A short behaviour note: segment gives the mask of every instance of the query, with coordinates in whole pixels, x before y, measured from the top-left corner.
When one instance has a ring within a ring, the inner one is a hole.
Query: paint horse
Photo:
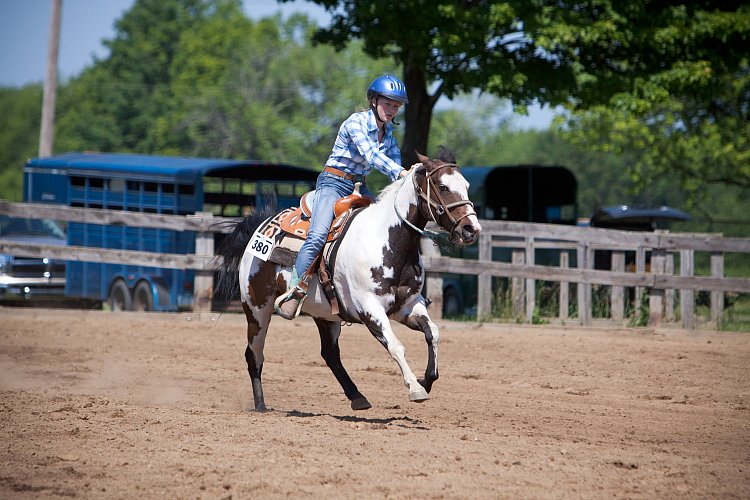
[[[407,175],[386,187],[375,202],[356,211],[348,222],[347,231],[332,244],[332,250],[324,250],[323,258],[335,259],[330,270],[339,308],[338,315],[334,315],[318,275],[311,280],[302,313],[312,317],[319,331],[322,356],[343,389],[354,410],[369,409],[371,405],[352,380],[342,364],[338,342],[342,323],[362,323],[386,349],[399,366],[412,402],[426,401],[433,384],[438,378],[439,327],[429,318],[426,300],[421,294],[425,273],[419,253],[420,239],[426,234],[438,234],[425,229],[428,222],[434,222],[447,232],[452,244],[462,246],[475,243],[481,230],[472,202],[468,198],[468,184],[449,153],[444,161],[419,155],[420,162],[411,167]],[[254,215],[238,222],[217,253],[223,257],[217,289],[219,295],[235,294],[239,283],[241,302],[247,321],[247,344],[245,356],[251,380],[256,411],[266,411],[261,377],[264,360],[264,345],[276,298],[286,290],[291,276],[291,267],[260,259],[251,253],[248,242],[269,213],[260,206]],[[424,378],[418,380],[407,363],[404,346],[396,337],[390,325],[391,319],[423,333],[428,347],[428,358]]]

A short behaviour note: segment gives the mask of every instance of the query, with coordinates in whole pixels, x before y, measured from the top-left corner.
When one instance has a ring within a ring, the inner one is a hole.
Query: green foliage
[[[333,13],[331,25],[315,34],[314,40],[341,49],[353,40],[362,40],[365,53],[374,57],[390,57],[403,68],[403,79],[409,92],[410,102],[406,110],[406,127],[404,139],[405,160],[409,165],[416,160],[413,150],[427,151],[433,107],[441,96],[453,97],[477,89],[511,100],[515,108],[522,109],[536,100],[545,103],[563,103],[575,84],[573,67],[538,50],[533,38],[523,32],[543,10],[539,2],[520,0],[500,2],[474,2],[469,6],[458,0],[438,0],[427,3],[422,0],[403,0],[395,3],[387,0],[313,0]]]
[[[684,2],[678,6],[641,0],[634,2],[603,2],[605,9],[620,15],[609,31],[601,33],[603,46],[581,57],[581,94],[569,103],[570,114],[567,120],[561,118],[558,122],[567,138],[592,149],[616,153],[636,152],[639,159],[629,171],[632,181],[642,188],[667,175],[690,194],[693,205],[705,199],[705,186],[709,184],[750,188],[750,50],[750,6],[745,2]],[[560,14],[547,29],[550,34],[546,42],[564,44],[573,52],[584,54],[587,33],[573,34],[564,29],[568,25],[564,14]],[[596,8],[590,6],[582,12],[594,22],[602,15],[594,12]]]
[[[253,22],[243,14],[240,3],[234,0],[140,0],[117,22],[115,38],[105,42],[112,52],[108,58],[98,62],[60,90],[56,150],[91,150],[260,159],[312,166],[324,164],[339,125],[351,113],[365,105],[364,90],[374,74],[394,71],[393,63],[363,57],[358,43],[337,55],[332,47],[312,47],[308,41],[315,27],[305,16],[293,16],[286,20],[276,17]]]
[[[747,189],[741,186],[719,189],[691,173],[682,178],[677,166],[700,166],[727,179],[738,179],[734,167],[747,168],[746,152],[747,96],[747,64],[742,62],[743,43],[718,51],[742,33],[747,9],[730,2],[712,14],[687,4],[686,11],[658,8],[642,1],[629,5],[603,1],[573,6],[558,2],[553,10],[546,2],[486,2],[467,10],[459,2],[443,0],[426,7],[423,2],[321,2],[329,7],[346,6],[328,29],[321,32],[303,16],[252,21],[245,17],[237,0],[137,0],[117,23],[114,38],[105,42],[111,54],[59,86],[55,151],[88,150],[252,158],[319,167],[325,161],[341,120],[365,104],[363,91],[374,75],[396,71],[402,63],[412,99],[396,133],[405,153],[420,143],[407,140],[409,124],[418,121],[430,135],[420,152],[435,155],[438,144],[453,149],[462,165],[539,164],[568,166],[579,180],[579,215],[587,216],[600,206],[621,203],[667,204],[684,207],[688,191],[702,201],[691,208],[697,219],[685,227],[697,231],[720,231],[727,235],[746,236],[750,223],[736,224],[737,213],[750,213]],[[0,188],[4,199],[20,199],[21,168],[26,158],[36,155],[42,87],[35,85],[17,89],[0,89]],[[562,102],[574,95],[570,126],[560,132],[516,130],[508,111],[533,102]],[[713,128],[673,127],[667,135],[667,124],[688,123],[702,111],[707,116],[734,116],[734,122],[715,120]],[[722,40],[711,39],[733,7],[740,12]],[[454,96],[450,107],[431,109],[439,95]],[[374,173],[368,184],[376,193],[388,180]],[[312,35],[334,46],[309,44]],[[658,16],[642,12],[645,8],[658,10]],[[698,46],[711,40],[711,51]],[[374,60],[362,52],[386,57]],[[660,170],[648,166],[662,160]],[[519,40],[521,26],[528,37]]]
[[[389,56],[403,66],[403,76],[412,101],[407,108],[405,143],[407,155],[414,149],[426,150],[434,105],[441,95],[452,97],[477,89],[510,100],[515,108],[523,111],[533,100],[545,104],[566,104],[572,114],[559,120],[567,137],[592,149],[626,155],[636,151],[639,161],[630,167],[631,181],[645,188],[667,174],[693,195],[707,182],[750,187],[750,159],[748,111],[750,104],[748,57],[750,30],[750,6],[742,0],[684,1],[677,4],[650,0],[575,2],[554,0],[464,3],[453,0],[438,0],[427,5],[421,0],[405,0],[395,3],[384,0],[313,0],[333,13],[331,25],[315,33],[315,40],[341,48],[353,39],[363,40],[366,53],[380,57]]]
[[[40,124],[42,91],[41,86],[36,84],[27,86],[21,89],[0,88],[0,199],[20,201],[22,192],[22,168],[25,161],[38,153],[39,128]]]

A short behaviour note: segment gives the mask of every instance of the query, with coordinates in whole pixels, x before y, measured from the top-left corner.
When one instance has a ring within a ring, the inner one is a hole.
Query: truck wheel
[[[112,286],[110,290],[108,301],[111,311],[129,311],[132,307],[132,300],[129,288],[123,280],[117,280]]]
[[[145,281],[140,281],[135,288],[133,296],[133,311],[153,311],[153,295],[149,283]]]

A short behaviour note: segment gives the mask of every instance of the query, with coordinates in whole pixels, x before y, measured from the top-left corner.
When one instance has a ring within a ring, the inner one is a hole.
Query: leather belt
[[[364,184],[365,182],[365,175],[359,174],[350,174],[338,169],[329,166],[325,166],[323,171],[342,178],[356,182],[360,182]]]

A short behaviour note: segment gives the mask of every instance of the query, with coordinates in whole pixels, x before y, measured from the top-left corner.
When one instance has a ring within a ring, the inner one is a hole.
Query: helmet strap
[[[376,120],[380,123],[385,123],[385,120],[382,120],[379,114],[378,107],[378,98],[376,95],[371,101],[371,108],[376,116]]]
[[[385,120],[382,120],[379,114],[378,109],[378,98],[376,95],[371,101],[371,108],[376,116],[376,120],[380,123],[385,123]],[[397,126],[398,124],[395,120],[395,116],[393,120],[392,118],[392,123]]]

